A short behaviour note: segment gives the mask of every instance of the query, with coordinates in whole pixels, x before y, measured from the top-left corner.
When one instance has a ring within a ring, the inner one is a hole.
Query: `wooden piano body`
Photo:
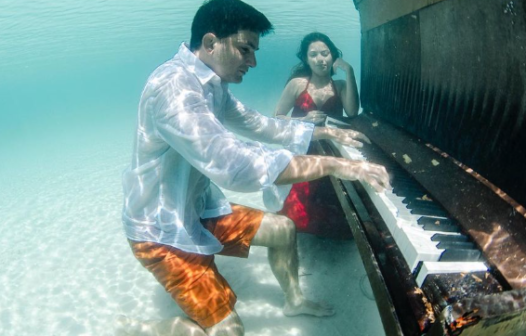
[[[387,335],[526,335],[526,224],[525,211],[521,204],[526,204],[526,5],[525,1],[431,0],[354,0],[356,8],[360,11],[362,30],[362,66],[361,97],[364,113],[356,118],[345,121],[354,129],[365,133],[374,143],[374,151],[380,151],[411,175],[462,229],[482,254],[481,260],[489,267],[486,271],[430,274],[422,278],[426,263],[419,262],[416,268],[408,264],[403,249],[365,188],[360,183],[331,179],[352,230],[370,279]],[[345,156],[340,148],[328,142],[320,142],[315,145],[321,154]]]

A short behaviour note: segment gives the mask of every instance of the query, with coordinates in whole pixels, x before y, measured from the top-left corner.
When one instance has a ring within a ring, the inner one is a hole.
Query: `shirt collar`
[[[183,63],[188,67],[188,69],[194,73],[201,83],[203,85],[215,78],[220,84],[221,80],[217,74],[197,57],[193,52],[189,49],[187,44],[183,42],[180,46],[178,54]]]

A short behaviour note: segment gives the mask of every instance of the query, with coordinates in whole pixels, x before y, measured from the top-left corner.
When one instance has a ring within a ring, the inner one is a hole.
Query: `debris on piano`
[[[498,331],[506,329],[506,335],[514,335],[515,330],[526,331],[526,271],[525,262],[508,255],[495,255],[496,243],[504,247],[511,242],[503,239],[503,231],[510,229],[502,226],[490,232],[502,239],[497,241],[477,230],[482,228],[483,221],[493,219],[507,207],[495,192],[493,197],[487,197],[488,188],[469,177],[461,176],[462,188],[453,189],[463,171],[450,159],[391,126],[377,121],[368,113],[352,120],[352,125],[329,118],[326,126],[355,129],[367,135],[374,143],[358,149],[322,140],[316,144],[319,154],[340,156],[355,160],[366,160],[384,165],[390,174],[393,189],[379,193],[366,184],[331,179],[348,220],[368,273],[387,334],[406,335],[500,335]],[[526,218],[517,212],[511,215],[504,210],[506,220],[512,220],[526,227]],[[522,241],[520,247],[512,251],[518,256],[526,254],[526,242]],[[481,205],[480,195],[491,205]],[[508,235],[509,239],[517,239],[522,234]],[[447,174],[449,181],[442,175]]]

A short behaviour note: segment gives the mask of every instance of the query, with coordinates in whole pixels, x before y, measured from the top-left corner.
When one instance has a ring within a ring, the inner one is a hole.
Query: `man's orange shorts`
[[[233,311],[236,300],[236,296],[223,276],[218,272],[214,260],[214,255],[203,255],[185,252],[170,246],[151,242],[137,242],[129,240],[130,245],[135,256],[145,268],[149,270],[171,295],[185,313],[203,328],[208,328],[223,320]],[[232,205],[233,213],[221,217],[203,220],[203,225],[225,246],[219,254],[247,258],[251,241],[255,235],[261,223],[264,213],[261,211],[237,205]]]

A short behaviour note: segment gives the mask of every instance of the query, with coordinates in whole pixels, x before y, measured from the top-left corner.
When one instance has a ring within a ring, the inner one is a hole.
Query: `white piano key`
[[[424,262],[416,280],[418,286],[422,286],[427,276],[431,274],[461,273],[466,273],[487,271],[488,269],[487,265],[482,262],[428,262]]]
[[[387,226],[398,247],[412,272],[414,271],[420,262],[437,262],[444,250],[436,247],[439,242],[432,241],[431,237],[438,232],[434,231],[427,231],[417,222],[422,216],[412,214],[403,202],[404,198],[393,193],[389,190],[379,193],[366,183],[361,183]],[[355,160],[365,160],[359,149],[334,143],[340,151],[343,157]],[[441,234],[456,235],[461,235],[458,233],[448,233],[440,232]],[[443,265],[449,264],[454,265],[456,262],[447,262]]]
[[[396,242],[400,241],[400,245],[402,245],[401,251],[405,258],[412,273],[421,261],[439,261],[441,254],[445,251],[442,249],[438,249],[436,246],[438,242],[431,241],[432,233],[421,228],[412,226],[405,227],[402,227],[394,236]]]

